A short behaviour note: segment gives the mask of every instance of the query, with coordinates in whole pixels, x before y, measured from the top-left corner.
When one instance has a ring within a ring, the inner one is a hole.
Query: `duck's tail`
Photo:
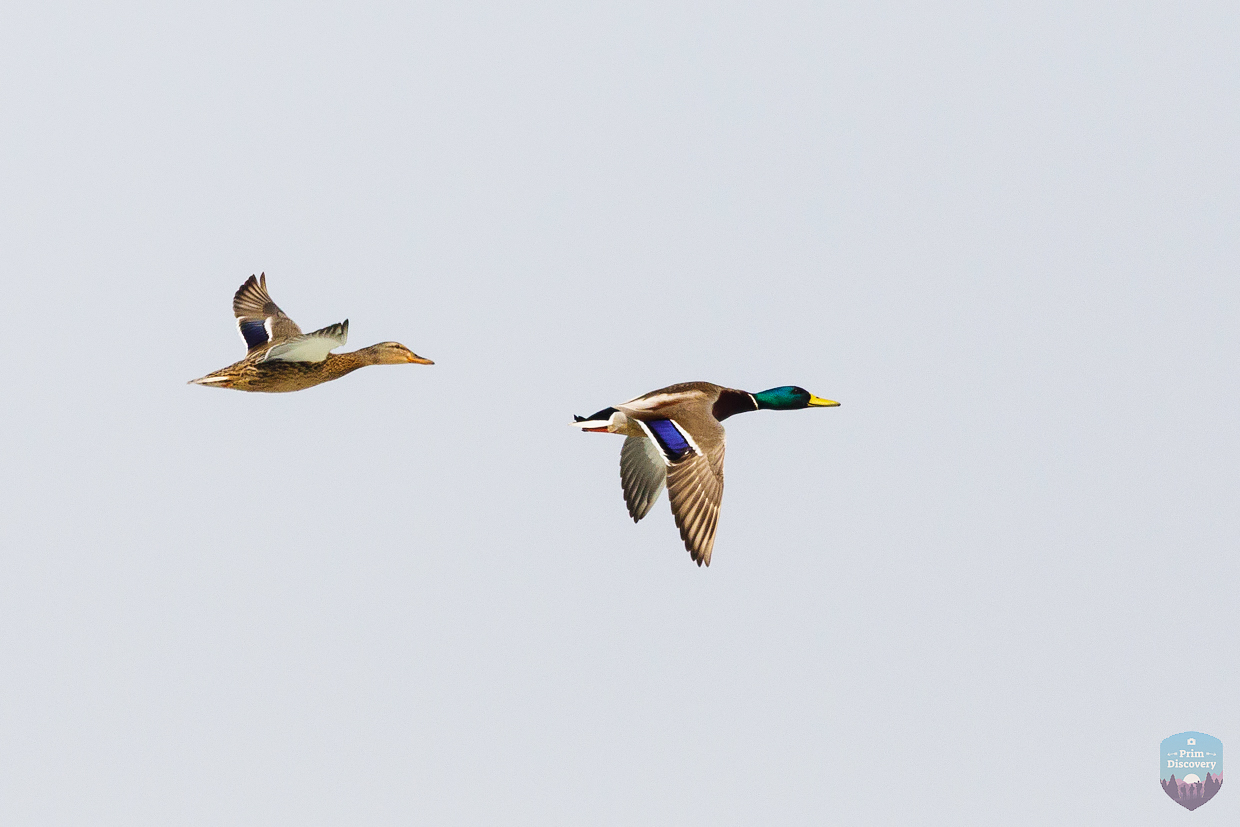
[[[613,407],[609,407],[598,412],[588,417],[583,417],[574,415],[574,422],[569,425],[579,428],[584,431],[597,432],[607,432],[611,417],[617,410]]]
[[[200,378],[188,381],[189,384],[197,384],[212,387],[220,387],[229,388],[233,387],[235,377],[224,375],[211,374]]]

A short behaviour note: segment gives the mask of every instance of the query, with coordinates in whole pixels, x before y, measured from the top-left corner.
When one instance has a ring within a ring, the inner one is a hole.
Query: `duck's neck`
[[[381,345],[375,344],[343,355],[356,357],[359,366],[365,366],[383,364],[382,351]]]
[[[759,410],[759,405],[753,395],[748,392],[724,388],[711,409],[716,420],[721,421],[735,414]]]
[[[331,371],[337,375],[341,376],[363,367],[379,363],[379,358],[373,346],[355,351],[333,354],[329,354],[327,358],[331,363]]]

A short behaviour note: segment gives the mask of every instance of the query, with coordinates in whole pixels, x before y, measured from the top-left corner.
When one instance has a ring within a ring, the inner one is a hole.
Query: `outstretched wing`
[[[641,425],[648,433],[666,465],[666,482],[672,511],[682,539],[693,560],[700,565],[709,564],[717,526],[723,487],[723,465],[725,449],[725,435],[723,427],[711,416],[694,419],[692,434],[677,420],[667,419],[642,421]]]
[[[662,492],[665,484],[667,467],[659,450],[651,439],[629,436],[623,444],[620,463],[622,484],[627,508],[634,522],[640,521],[649,511]]]
[[[335,324],[313,332],[296,336],[279,342],[271,346],[259,361],[316,362],[323,362],[331,350],[346,343],[348,331],[348,319],[341,323]]]
[[[251,275],[236,292],[233,301],[233,312],[237,319],[238,328],[251,354],[271,344],[302,335],[302,331],[272,300],[267,291],[264,273],[257,277]]]
[[[723,487],[723,467],[724,445],[721,441],[713,450],[704,455],[696,454],[670,467],[667,474],[667,484],[672,510],[683,541],[695,562],[709,565],[717,526]]]

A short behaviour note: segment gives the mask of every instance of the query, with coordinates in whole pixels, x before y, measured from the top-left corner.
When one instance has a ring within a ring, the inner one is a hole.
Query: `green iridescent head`
[[[753,394],[759,409],[782,410],[794,410],[812,407],[828,407],[839,406],[838,402],[820,398],[813,395],[804,389],[796,386],[782,386]]]

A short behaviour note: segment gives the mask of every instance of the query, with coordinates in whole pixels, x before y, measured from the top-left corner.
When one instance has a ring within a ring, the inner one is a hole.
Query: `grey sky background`
[[[0,822],[12,825],[85,824],[1162,824],[1174,816],[1154,760],[1163,737],[1191,728],[1236,741],[1238,468],[1240,8],[1233,4],[1068,3],[1022,4],[386,4],[9,4],[0,16],[0,223],[10,336],[0,401],[5,486],[0,503]],[[844,404],[838,409],[745,415],[728,421],[727,490],[711,569],[696,568],[679,542],[665,498],[638,527],[626,517],[618,480],[619,437],[577,434],[565,422],[654,388],[698,378],[754,391],[791,382]],[[265,397],[185,385],[243,355],[228,303],[243,278],[265,269],[275,300],[307,330],[350,318],[350,348],[395,339],[439,364],[373,368],[302,393]],[[1192,817],[1200,824],[1234,823],[1240,799],[1225,792]]]

